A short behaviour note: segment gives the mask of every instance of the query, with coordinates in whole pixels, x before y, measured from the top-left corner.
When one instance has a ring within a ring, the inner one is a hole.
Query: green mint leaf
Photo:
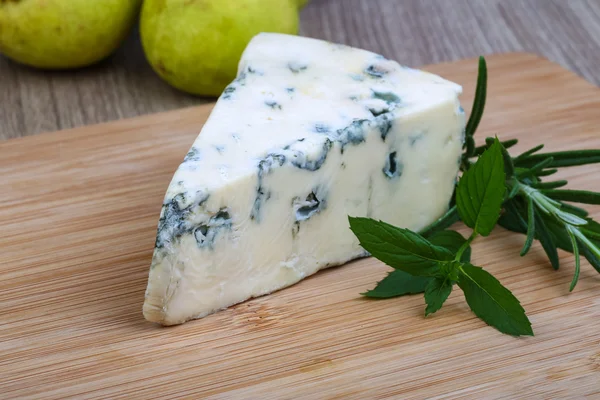
[[[401,270],[394,270],[387,275],[384,279],[377,283],[377,286],[373,289],[361,294],[367,297],[381,299],[396,297],[411,294],[423,293],[427,285],[432,278],[417,276],[413,276]]]
[[[395,269],[401,270],[415,276],[434,276],[439,270],[438,262],[452,260],[453,256],[450,251],[442,247],[434,245],[418,234],[407,229],[399,228],[381,221],[360,217],[349,217],[350,227],[359,240],[361,246],[374,257]]]
[[[534,202],[531,196],[527,198],[528,205],[527,234],[526,240],[520,254],[522,256],[526,255],[530,249],[532,245],[535,235],[535,220],[534,216],[535,210]]]
[[[464,244],[466,240],[461,234],[455,231],[443,230],[445,231],[440,231],[433,234],[428,239],[432,244],[443,247],[449,250],[455,255],[458,251]],[[461,262],[470,262],[471,258],[471,250],[470,245],[463,253],[461,257]]]
[[[555,200],[566,201],[588,204],[593,204],[597,205],[600,204],[600,193],[593,192],[589,191],[579,190],[542,190],[541,192],[548,197]]]
[[[501,332],[515,336],[528,335],[534,336],[531,325],[518,299],[494,277],[486,271],[479,267],[474,266],[470,264],[463,264],[460,271],[461,272],[458,283],[459,287],[463,290],[467,302],[473,312],[481,319],[489,325],[493,326]]]
[[[485,57],[479,57],[477,83],[475,96],[470,116],[465,129],[465,134],[466,138],[473,137],[479,124],[483,114],[486,102],[487,88],[487,67]],[[472,155],[472,152],[467,154]],[[468,142],[466,140],[465,146]]]
[[[424,297],[427,305],[426,307],[425,314],[427,316],[434,313],[440,309],[445,301],[449,296],[452,290],[453,284],[448,279],[442,278],[432,278],[425,289]]]
[[[575,258],[575,271],[570,287],[569,292],[573,291],[578,281],[580,273],[580,259],[579,248],[577,239],[571,229],[578,229],[576,228],[572,228],[568,227],[567,232],[571,240],[571,244]]]
[[[442,231],[460,220],[457,209],[456,205],[454,205],[441,217],[425,228],[418,232],[420,235],[426,238],[428,238],[433,234],[437,232]]]
[[[504,162],[499,141],[496,139],[495,143],[486,151],[482,155],[472,167],[464,173],[459,182],[456,191],[456,202],[459,215],[464,223],[478,233],[484,236],[489,235],[494,227],[499,217],[506,189],[505,182]]]

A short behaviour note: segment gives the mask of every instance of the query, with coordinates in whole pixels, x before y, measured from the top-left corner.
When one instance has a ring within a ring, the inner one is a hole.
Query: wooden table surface
[[[433,63],[498,52],[525,51],[539,54],[579,74],[596,85],[600,85],[600,0],[314,0],[301,12],[301,34],[368,49],[413,67]],[[133,32],[113,56],[98,65],[81,70],[64,72],[46,72],[20,66],[0,56],[0,140],[124,118],[199,104],[213,100],[190,96],[171,88],[157,77],[145,61],[137,32]]]

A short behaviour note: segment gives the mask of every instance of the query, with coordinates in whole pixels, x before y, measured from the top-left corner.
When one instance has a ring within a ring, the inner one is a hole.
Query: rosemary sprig
[[[526,255],[535,239],[539,241],[555,270],[559,268],[558,247],[575,255],[575,271],[570,290],[573,290],[578,280],[580,268],[580,253],[584,256],[596,270],[600,273],[600,224],[589,218],[586,210],[568,203],[600,204],[600,193],[582,190],[561,189],[569,183],[565,180],[543,181],[546,177],[558,172],[559,168],[600,163],[600,149],[588,149],[541,153],[544,145],[540,144],[514,157],[505,158],[505,166],[507,193],[503,205],[503,214],[499,220],[499,225],[509,230],[526,234],[526,239],[520,256]],[[475,129],[481,120],[487,91],[487,66],[484,58],[480,57],[476,94],[474,103],[465,134],[465,142],[474,142]],[[492,146],[494,138],[486,138],[485,145],[475,147],[471,154],[465,150],[461,164],[461,171],[467,171],[473,160]],[[427,228],[426,233],[432,235],[439,229],[445,229],[455,215],[451,213]],[[505,150],[517,144],[516,139],[501,141]]]

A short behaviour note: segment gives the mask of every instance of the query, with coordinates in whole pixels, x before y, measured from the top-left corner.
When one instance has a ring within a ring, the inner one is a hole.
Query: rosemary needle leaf
[[[543,177],[552,175],[559,171],[557,170],[559,169],[553,168],[552,169],[548,169],[540,171],[537,173],[536,174],[537,177]]]
[[[521,166],[521,162],[526,159],[534,153],[540,150],[544,147],[544,143],[537,146],[528,150],[513,159],[516,165]]]
[[[559,268],[559,259],[556,245],[554,241],[551,233],[548,229],[543,219],[539,213],[535,215],[537,237],[545,252],[552,265],[553,269],[558,270]]]
[[[475,142],[472,136],[466,136],[465,138],[465,142],[466,146],[465,155],[467,158],[473,156],[475,153]]]
[[[507,149],[511,147],[512,147],[518,143],[518,139],[508,139],[510,140],[502,141],[501,140],[501,144]],[[494,142],[494,137],[486,137],[485,142],[486,140],[486,144],[488,147],[491,146]]]
[[[565,151],[559,152],[541,153],[529,156],[529,157],[521,162],[522,166],[528,166],[533,165],[545,158],[549,157],[553,157],[554,161],[551,166],[554,167],[566,167],[590,164],[596,163],[600,163],[600,149],[593,149],[589,150],[585,150]]]
[[[558,180],[560,181],[544,182],[540,182],[531,184],[530,186],[537,189],[554,189],[562,187],[567,185],[569,181],[563,180]]]
[[[528,216],[527,235],[526,240],[520,254],[521,256],[525,256],[531,248],[535,235],[535,217],[534,219],[535,210],[534,203],[532,197],[528,197]]]
[[[538,174],[536,173],[548,167],[552,164],[554,158],[550,157],[539,162],[529,169],[529,173],[533,175]]]
[[[552,236],[555,246],[556,247],[565,251],[569,252],[573,251],[570,239],[562,222],[556,219],[547,217],[542,219]]]
[[[508,197],[510,199],[514,198],[518,193],[519,191],[519,185],[517,184],[513,184],[511,189],[510,190]]]
[[[582,208],[568,204],[563,202],[559,202],[561,206],[561,210],[571,213],[583,218],[587,217],[589,215],[588,211]]]
[[[487,86],[487,67],[485,59],[482,55],[479,59],[476,91],[472,109],[465,131],[467,137],[472,137],[474,134],[479,124],[483,114],[486,102]]]
[[[596,271],[600,273],[600,259],[593,254],[586,246],[581,246],[581,247],[580,251]]]
[[[494,138],[490,137],[485,138],[486,144],[475,148],[474,156],[480,156],[486,150],[494,143]],[[512,147],[518,143],[518,139],[509,139],[511,140],[501,141],[501,143],[505,149]]]
[[[588,204],[600,204],[600,193],[593,192],[589,191],[579,190],[542,190],[542,193],[548,197],[555,200],[567,201]]]
[[[596,240],[600,240],[600,224],[593,220],[589,218],[586,219],[588,223],[580,228],[580,231],[585,234],[585,236]]]
[[[567,231],[571,240],[572,247],[573,249],[573,253],[575,257],[575,272],[570,287],[569,291],[573,291],[576,285],[579,278],[580,272],[580,259],[579,248],[577,240],[574,234],[571,229],[571,228],[567,228]]]
[[[502,142],[500,142],[500,147],[502,154],[502,155],[504,162],[504,167],[505,175],[507,180],[511,178],[515,173],[514,166],[512,160],[512,158],[506,149],[502,144]]]
[[[527,229],[527,224],[525,220],[520,213],[517,207],[515,199],[505,202],[504,205],[505,211],[500,218],[498,222],[503,228],[510,230],[514,232],[522,233],[526,233]]]

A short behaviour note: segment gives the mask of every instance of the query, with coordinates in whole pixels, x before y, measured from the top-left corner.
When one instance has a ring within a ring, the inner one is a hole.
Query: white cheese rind
[[[404,67],[373,53],[317,40],[277,34],[260,34],[251,41],[241,58],[238,78],[226,89],[168,188],[162,209],[143,311],[146,319],[166,325],[178,324],[194,318],[199,318],[252,297],[263,295],[293,284],[323,268],[341,264],[366,254],[349,228],[347,216],[367,216],[415,230],[425,227],[445,212],[455,184],[463,140],[464,114],[458,100],[461,87],[434,75]]]

